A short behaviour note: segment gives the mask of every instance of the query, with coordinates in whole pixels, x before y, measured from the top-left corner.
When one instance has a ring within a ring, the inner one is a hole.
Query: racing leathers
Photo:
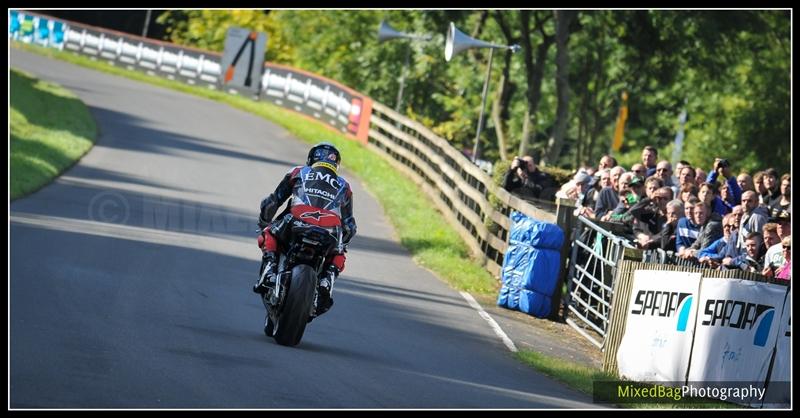
[[[353,215],[352,190],[346,180],[337,175],[334,165],[316,162],[313,166],[297,166],[288,171],[273,193],[262,200],[258,224],[262,232],[259,236],[258,243],[264,253],[262,267],[272,270],[266,275],[259,274],[260,279],[253,290],[258,293],[263,293],[274,284],[277,271],[276,252],[280,251],[280,245],[289,240],[290,224],[294,219],[322,227],[328,230],[337,240],[338,245],[326,260],[325,275],[321,280],[320,293],[328,308],[332,303],[330,292],[334,280],[344,269],[346,246],[356,233],[356,224]],[[290,198],[290,202],[277,218],[273,221],[273,217],[281,205]],[[263,275],[265,280],[260,280]]]

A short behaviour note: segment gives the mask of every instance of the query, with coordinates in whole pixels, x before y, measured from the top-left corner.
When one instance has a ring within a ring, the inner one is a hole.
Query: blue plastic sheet
[[[538,221],[513,210],[511,214],[512,225],[509,235],[509,246],[505,255],[501,275],[502,284],[498,298],[497,305],[517,310],[542,318],[549,316],[552,308],[552,299],[555,292],[561,265],[561,248],[564,238],[564,233],[557,225]]]

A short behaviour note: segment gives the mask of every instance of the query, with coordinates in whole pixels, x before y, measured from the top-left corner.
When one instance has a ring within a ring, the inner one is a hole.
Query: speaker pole
[[[493,54],[494,48],[490,48],[488,66],[483,86],[481,107],[474,147],[473,148],[472,162],[475,163],[480,157],[480,153],[481,149],[480,144],[480,135],[482,131],[484,122],[486,98],[488,90],[488,86],[490,78],[493,60]]]
[[[405,79],[407,75],[409,68],[410,60],[411,46],[410,44],[406,46],[406,50],[403,69],[401,73],[401,76],[399,84],[399,88],[396,103],[395,109],[399,114],[401,111]]]

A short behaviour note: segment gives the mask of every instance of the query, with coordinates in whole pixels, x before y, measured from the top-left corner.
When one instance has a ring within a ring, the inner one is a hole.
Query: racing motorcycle
[[[277,255],[278,272],[274,288],[263,294],[262,299],[267,312],[264,329],[266,335],[274,338],[278,344],[286,346],[296,346],[302,338],[307,324],[320,314],[321,297],[318,290],[321,277],[325,273],[324,268],[326,257],[337,244],[337,240],[324,228],[295,220],[291,225],[290,239],[285,251]],[[265,268],[261,273],[263,279],[267,272]]]

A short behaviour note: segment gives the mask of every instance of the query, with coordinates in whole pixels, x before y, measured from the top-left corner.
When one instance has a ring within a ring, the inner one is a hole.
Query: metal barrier
[[[706,268],[706,267],[694,259],[686,259],[679,257],[674,251],[665,251],[660,248],[653,249],[644,251],[643,252],[642,262],[649,263],[655,263],[665,265],[695,268]]]
[[[9,37],[24,42],[63,49],[130,70],[140,71],[150,75],[214,89],[220,89],[221,53],[188,47],[79,23],[23,11],[9,10]],[[302,70],[272,63],[265,63],[260,79],[260,95],[252,97],[257,100],[269,101],[277,105],[309,116],[361,142],[366,144],[372,105],[372,99],[333,80]],[[224,88],[227,93],[240,94],[236,89]]]
[[[614,235],[583,216],[579,216],[573,241],[567,278],[569,288],[565,303],[566,322],[596,346],[602,349],[610,319],[609,315],[612,307],[613,285],[617,267],[624,254],[624,250],[636,248],[627,240]],[[576,320],[569,317],[574,316]]]

